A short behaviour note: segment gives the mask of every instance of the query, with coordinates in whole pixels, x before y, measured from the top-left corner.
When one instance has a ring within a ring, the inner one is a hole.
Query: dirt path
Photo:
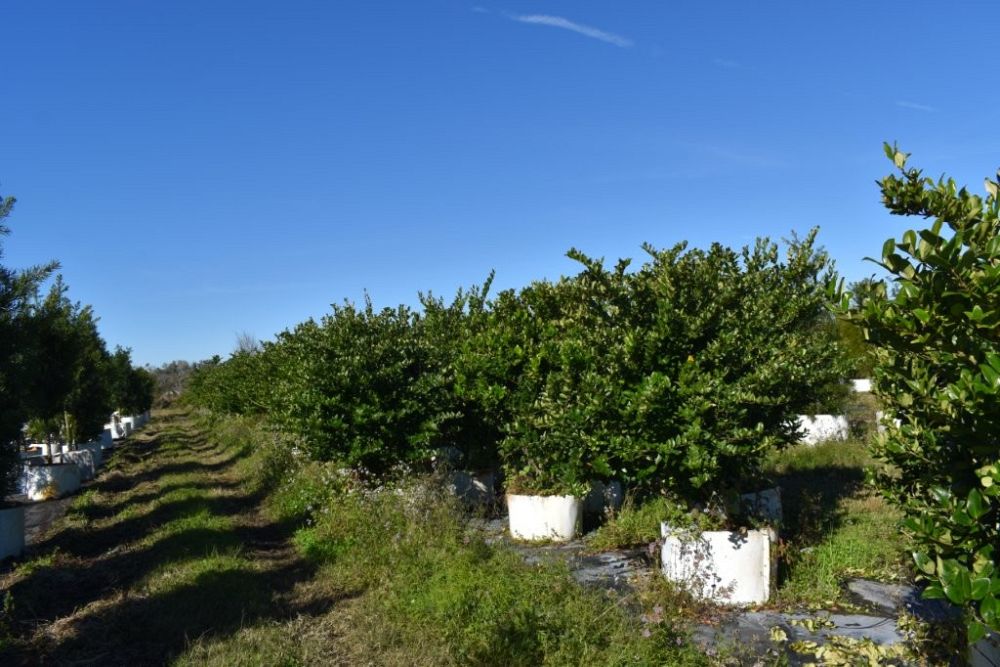
[[[215,446],[188,416],[175,412],[161,414],[145,431],[115,452],[106,470],[92,486],[72,502],[65,516],[36,542],[24,563],[0,576],[0,598],[7,598],[6,612],[0,613],[0,665],[37,664],[96,665],[149,665],[169,663],[195,640],[229,635],[248,624],[272,619],[279,621],[328,609],[333,602],[300,589],[313,573],[289,544],[289,529],[266,520],[259,508],[259,499],[245,492],[236,470],[237,453]]]

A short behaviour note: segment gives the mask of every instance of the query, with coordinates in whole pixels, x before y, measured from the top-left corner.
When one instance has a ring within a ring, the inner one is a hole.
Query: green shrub
[[[874,386],[890,417],[901,419],[901,427],[888,422],[886,435],[877,441],[875,452],[893,468],[878,479],[888,498],[906,513],[905,525],[917,540],[915,563],[929,583],[925,596],[946,598],[967,610],[976,621],[970,627],[971,639],[983,635],[984,626],[1000,630],[1000,573],[995,566],[1000,538],[1000,337],[1000,202],[997,184],[986,179],[986,200],[943,178],[935,182],[907,164],[907,155],[886,144],[886,152],[899,172],[880,180],[883,201],[891,213],[933,220],[929,228],[905,232],[900,240],[885,242],[880,265],[891,274],[898,290],[891,297],[883,285],[864,301],[861,312],[855,316],[876,348]],[[842,309],[848,311],[849,295],[844,294]]]

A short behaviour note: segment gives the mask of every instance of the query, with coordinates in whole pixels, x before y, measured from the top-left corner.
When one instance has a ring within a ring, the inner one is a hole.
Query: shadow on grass
[[[171,484],[160,486],[157,490],[130,496],[114,503],[87,505],[70,509],[70,513],[78,515],[90,521],[97,521],[115,516],[130,505],[142,505],[182,489],[187,490],[203,491],[218,490],[230,491],[243,487],[240,482],[204,482]]]
[[[281,620],[335,605],[340,593],[325,593],[309,603],[311,609],[295,605],[293,591],[298,583],[312,578],[316,566],[298,557],[288,542],[294,525],[266,522],[256,511],[262,495],[236,492],[229,496],[183,498],[154,507],[145,515],[129,516],[105,528],[62,527],[31,551],[38,555],[55,554],[23,571],[0,595],[10,593],[14,613],[0,612],[0,665],[69,664],[130,665],[163,664],[183,651],[197,637],[222,637],[254,621]],[[183,438],[161,432],[116,453],[120,466],[142,465],[147,456],[164,456],[168,461],[129,478],[119,472],[128,489],[170,474],[191,472],[206,475],[187,484],[173,483],[154,493],[144,491],[108,507],[107,502],[83,506],[78,512],[111,516],[130,505],[151,501],[167,492],[183,490],[235,489],[241,485],[231,479],[212,479],[234,464],[237,454],[213,463],[168,460],[173,452],[183,457],[203,453],[201,437]],[[115,489],[116,479],[102,490]],[[182,521],[191,518],[190,528]]]
[[[813,544],[840,525],[841,517],[838,507],[841,501],[858,493],[864,485],[865,475],[863,470],[855,467],[837,466],[821,466],[805,470],[796,470],[772,476],[782,490],[783,534],[786,539],[801,545]]]
[[[285,620],[305,612],[292,604],[276,604],[275,594],[285,592],[309,575],[294,565],[269,571],[263,576],[243,568],[209,569],[199,573],[191,580],[162,593],[146,597],[129,597],[78,620],[69,634],[46,647],[47,660],[57,663],[120,665],[146,665],[167,664],[179,655],[195,639],[227,636],[246,626],[265,620]],[[342,600],[342,596],[329,599],[327,608]]]

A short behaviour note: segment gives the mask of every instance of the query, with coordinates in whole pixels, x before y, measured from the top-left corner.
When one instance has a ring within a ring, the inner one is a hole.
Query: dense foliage
[[[55,263],[18,272],[0,264],[0,398],[0,494],[0,501],[14,489],[19,469],[19,460],[16,442],[27,414],[19,389],[27,379],[28,373],[23,354],[29,339],[27,332],[29,302],[40,284],[57,268]],[[10,230],[4,223],[16,201],[11,197],[0,197],[0,238],[9,234]],[[3,247],[0,243],[0,260],[3,260]]]
[[[0,395],[3,399],[0,409],[0,501],[14,489],[20,468],[17,446],[25,423],[30,422],[43,438],[55,433],[66,442],[73,443],[99,435],[112,409],[118,407],[134,413],[149,409],[152,399],[152,377],[142,369],[133,369],[128,349],[109,354],[97,328],[97,320],[91,308],[71,301],[61,276],[57,278],[45,296],[40,295],[42,285],[58,266],[53,263],[19,272],[0,265]],[[13,208],[14,198],[0,199],[0,235],[8,235],[9,229],[2,224]]]
[[[299,438],[311,457],[381,473],[399,464],[423,465],[445,448],[459,451],[467,468],[503,463],[510,489],[546,493],[581,493],[593,479],[617,478],[650,490],[671,490],[690,498],[751,485],[759,474],[763,452],[796,440],[793,417],[847,375],[823,286],[832,274],[828,256],[814,247],[815,232],[790,242],[784,256],[767,240],[738,252],[716,244],[707,250],[646,248],[650,261],[633,272],[625,259],[611,269],[575,250],[568,254],[583,267],[578,275],[537,282],[487,298],[489,285],[460,292],[451,303],[424,295],[420,312],[404,306],[382,310],[345,303],[319,322],[310,320],[256,348],[241,347],[226,361],[215,359],[196,368],[189,383],[187,400],[220,412],[261,415]]]
[[[887,240],[880,263],[893,277],[897,292],[891,297],[884,288],[870,294],[857,318],[876,347],[875,390],[901,424],[887,423],[887,434],[877,442],[877,453],[893,466],[880,480],[889,497],[905,511],[907,527],[917,540],[916,565],[930,582],[925,594],[948,599],[967,608],[981,623],[1000,631],[1000,571],[996,569],[997,546],[1000,542],[1000,202],[997,183],[987,180],[985,199],[958,188],[953,180],[925,178],[920,170],[906,166],[908,156],[887,145],[885,150],[899,172],[880,181],[884,204],[892,214],[932,219],[929,228],[905,232],[899,241]],[[982,634],[985,627],[974,621],[969,632],[973,639]]]

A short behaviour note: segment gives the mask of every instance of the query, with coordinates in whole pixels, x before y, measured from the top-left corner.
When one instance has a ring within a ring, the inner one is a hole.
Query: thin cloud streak
[[[635,45],[633,41],[620,35],[573,22],[563,17],[547,15],[508,15],[509,19],[517,22],[534,25],[541,25],[564,29],[623,48],[629,48]]]
[[[908,101],[896,101],[895,103],[897,107],[926,112],[937,112],[936,108],[926,105]]]

